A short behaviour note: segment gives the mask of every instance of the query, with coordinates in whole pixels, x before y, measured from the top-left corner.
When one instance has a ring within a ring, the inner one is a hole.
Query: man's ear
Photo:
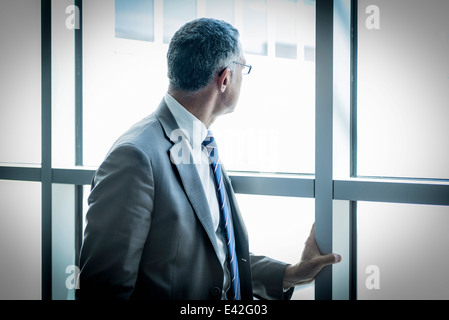
[[[219,75],[218,82],[218,86],[219,90],[223,93],[225,92],[227,88],[230,83],[231,77],[231,73],[229,68],[226,68],[220,76]]]

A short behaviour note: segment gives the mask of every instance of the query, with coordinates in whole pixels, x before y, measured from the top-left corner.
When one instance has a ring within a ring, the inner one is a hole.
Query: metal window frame
[[[333,137],[333,56],[334,0],[316,1],[316,74],[315,125],[315,232],[317,244],[323,254],[332,253],[333,217]],[[324,268],[317,276],[315,280],[315,298],[318,300],[328,300],[332,299],[332,268]]]
[[[82,17],[83,11],[83,0],[74,0],[74,4],[79,10],[79,29],[75,29],[74,31],[75,69],[75,166],[83,166],[83,21]],[[80,253],[82,244],[83,224],[83,198],[84,192],[83,183],[80,182],[75,184],[74,194],[75,204],[75,261],[79,261]],[[79,173],[73,178],[82,177]]]
[[[333,156],[336,151],[333,144],[333,93],[333,28],[334,0],[318,0],[316,4],[316,157],[316,175],[290,175],[229,172],[236,193],[315,198],[316,222],[316,240],[323,253],[331,252],[333,247],[332,234],[339,230],[333,230],[332,212],[334,200],[349,200],[349,250],[350,254],[349,275],[349,299],[357,299],[357,276],[356,207],[357,201],[370,201],[438,205],[449,205],[449,182],[444,180],[365,178],[357,177],[356,166],[356,106],[357,80],[356,76],[357,58],[356,38],[357,16],[357,0],[335,0],[336,1],[351,1],[351,65],[352,81],[350,87],[351,92],[350,139],[350,173],[348,179],[334,179],[333,164]],[[52,224],[51,220],[52,208],[52,183],[71,184],[76,186],[75,201],[75,211],[78,218],[78,225],[82,220],[82,185],[90,185],[95,169],[82,167],[82,27],[75,35],[76,62],[76,144],[76,168],[52,168],[51,130],[52,126],[51,31],[51,0],[41,0],[42,70],[42,162],[40,167],[30,166],[0,165],[0,179],[42,182],[42,299],[49,301],[52,297],[52,256]],[[320,300],[333,298],[332,268],[325,268],[315,280],[315,298]],[[75,4],[79,7],[82,16],[82,0],[76,0]],[[81,230],[79,224],[76,229]]]
[[[42,141],[41,150],[41,182],[42,194],[41,233],[42,249],[41,253],[42,261],[41,278],[42,288],[42,299],[46,300],[50,300],[52,295],[52,219],[52,121],[52,25],[52,11],[51,0],[41,0],[41,76],[42,103],[41,110],[41,137]]]

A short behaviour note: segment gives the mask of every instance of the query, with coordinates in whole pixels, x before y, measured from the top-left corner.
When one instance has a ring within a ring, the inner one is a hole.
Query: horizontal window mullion
[[[390,202],[401,203],[421,204],[442,205],[449,205],[449,185],[436,183],[418,183],[380,181],[382,180],[377,181],[341,180],[334,180],[334,199],[339,200],[362,201]]]
[[[440,183],[427,183],[395,182],[378,179],[367,181],[353,179],[349,180],[334,180],[334,200],[365,201],[387,202],[440,205],[449,205],[449,185]],[[230,178],[236,193],[262,195],[302,197],[314,198],[315,181],[313,177],[308,178],[286,177],[280,175],[264,176],[247,174],[243,175],[231,173]],[[58,183],[80,185],[90,185],[96,169],[88,168],[59,168],[52,170],[52,183]],[[41,181],[41,168],[37,167],[0,166],[0,180]]]
[[[272,177],[254,176],[243,176],[230,174],[230,177],[235,193],[278,196],[305,197],[310,198],[314,198],[314,187],[315,179],[299,178]]]
[[[0,166],[0,179],[6,180],[10,180],[33,181],[41,181],[41,167],[16,167],[4,166]]]
[[[88,169],[79,167],[81,168],[65,169],[53,169],[53,177],[52,182],[55,183],[67,184],[82,185],[90,185],[95,171],[94,169]]]

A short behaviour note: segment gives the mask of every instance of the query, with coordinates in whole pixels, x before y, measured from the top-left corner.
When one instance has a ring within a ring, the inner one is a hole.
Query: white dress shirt
[[[165,94],[165,102],[173,115],[180,129],[184,131],[186,137],[189,141],[189,145],[193,160],[198,172],[210,209],[213,224],[216,236],[217,243],[219,248],[218,257],[224,271],[224,278],[222,295],[222,299],[226,299],[226,293],[230,286],[230,275],[227,260],[226,260],[228,252],[225,240],[224,229],[220,224],[221,216],[216,190],[213,173],[211,168],[206,148],[201,145],[207,135],[207,129],[205,125],[186,109],[169,94]],[[230,208],[228,208],[230,213]]]

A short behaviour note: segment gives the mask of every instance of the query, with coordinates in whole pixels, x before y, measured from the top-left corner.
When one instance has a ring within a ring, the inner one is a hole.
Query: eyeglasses
[[[239,64],[237,65],[243,66],[242,73],[244,75],[249,75],[252,69],[252,65],[248,65],[244,64],[234,61],[231,63]],[[220,77],[223,73],[229,66],[227,66],[227,67],[220,71],[219,75]]]
[[[244,64],[234,61],[232,62],[241,66],[243,66],[242,74],[246,75],[250,74],[250,73],[252,69],[252,65],[248,65]]]

